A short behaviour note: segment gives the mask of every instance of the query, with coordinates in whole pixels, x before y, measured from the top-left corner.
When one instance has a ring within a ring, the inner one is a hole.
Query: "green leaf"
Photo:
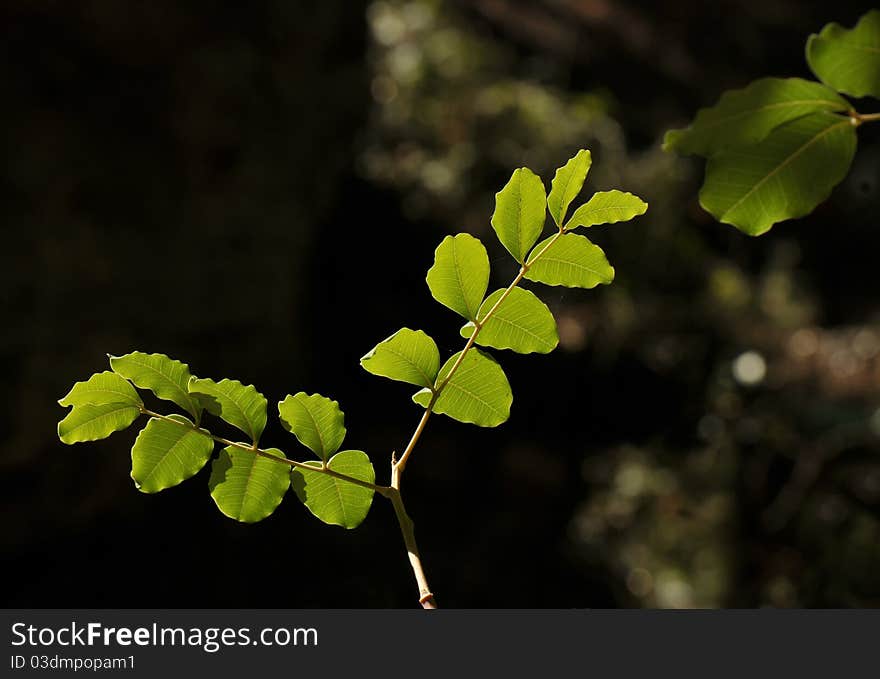
[[[106,403],[101,405],[85,404],[76,406],[69,413],[58,425],[57,429],[60,440],[67,444],[97,440],[105,438],[117,431],[127,428],[141,414],[138,406],[127,403]]]
[[[555,320],[547,306],[530,291],[517,287],[512,289],[484,324],[475,341],[478,345],[502,349],[510,349],[519,353],[549,353],[557,346],[559,341]],[[506,292],[502,289],[491,293],[480,308],[478,319],[482,321]],[[475,330],[475,323],[468,323],[460,329],[462,337],[469,338]]]
[[[169,415],[176,423],[152,417],[138,436],[131,451],[132,465],[131,476],[139,490],[145,493],[154,493],[172,487],[193,476],[203,468],[212,454],[214,445],[213,440],[195,430],[194,425],[189,419],[180,415]]]
[[[294,395],[289,395],[278,404],[279,416],[285,429],[293,433],[300,442],[324,461],[339,449],[345,437],[344,415],[337,402],[317,394],[308,395],[302,391]]]
[[[433,411],[460,421],[486,427],[495,427],[508,419],[513,398],[509,383],[500,365],[491,357],[477,349],[471,349],[465,356],[461,364],[435,401]],[[462,353],[458,352],[449,359],[441,369],[437,379],[437,387],[443,382]],[[413,395],[413,401],[426,408],[433,397],[430,389],[424,389]]]
[[[568,233],[557,236],[553,236],[536,245],[529,257],[530,261],[536,259],[530,266],[525,275],[527,279],[549,285],[557,285],[589,289],[601,284],[609,284],[614,280],[615,271],[600,248],[581,235]]]
[[[684,129],[667,131],[663,144],[664,150],[672,150],[685,154],[695,154],[708,157],[722,149],[761,141],[776,127],[789,121],[820,110],[845,111],[849,108],[848,102],[830,89],[819,83],[798,78],[764,78],[753,82],[744,88],[725,92],[714,106],[700,110],[691,125]]]
[[[191,376],[188,366],[163,354],[148,354],[141,352],[133,352],[119,357],[110,356],[110,364],[114,372],[131,381],[138,387],[151,390],[159,399],[172,401],[189,413],[197,420],[201,413],[201,407],[197,401],[189,392],[187,386]]]
[[[469,320],[473,320],[488,286],[490,267],[487,253],[482,243],[476,237],[463,233],[455,236],[447,236],[436,249],[434,264],[428,271],[426,279],[431,293],[435,300]]]
[[[244,385],[239,381],[227,379],[216,382],[208,378],[203,379],[192,377],[188,385],[190,393],[211,398],[201,399],[207,410],[250,436],[253,442],[257,443],[265,427],[267,419],[267,399],[251,385]]]
[[[496,194],[496,207],[491,219],[491,223],[499,239],[504,246],[517,261],[523,263],[526,254],[537,240],[544,226],[547,208],[546,204],[547,200],[544,186],[540,178],[527,168],[521,168],[514,171],[510,180],[501,191]]]
[[[549,211],[557,226],[562,226],[569,206],[573,199],[580,193],[591,165],[591,155],[589,150],[581,150],[562,167],[557,170],[551,185],[551,191],[547,200]]]
[[[806,56],[810,67],[820,80],[836,90],[856,97],[871,96],[880,98],[880,10],[873,9],[864,14],[853,29],[848,30],[835,23],[827,24],[818,35],[814,34],[809,37],[806,48]]]
[[[421,330],[403,328],[381,342],[359,361],[364,369],[373,374],[424,387],[432,387],[440,366],[439,350],[433,339]]]
[[[832,188],[847,174],[856,146],[856,133],[849,119],[827,113],[817,113],[797,119],[779,127],[760,143],[722,151],[709,160],[704,184],[700,192],[700,204],[720,221],[733,225],[750,235],[760,235],[768,230],[777,222],[807,214],[828,197]]]
[[[222,450],[218,458],[213,462],[209,485],[211,495],[220,511],[230,518],[247,523],[257,522],[269,516],[281,502],[290,484],[288,466],[233,446],[228,446]],[[284,457],[282,451],[271,448],[264,451],[279,458]]]
[[[648,205],[638,197],[630,193],[617,190],[608,191],[595,193],[588,202],[577,208],[568,222],[565,226],[565,231],[570,231],[581,226],[588,227],[596,225],[628,221],[646,212]]]
[[[88,380],[75,383],[71,390],[58,403],[63,406],[98,405],[113,403],[124,403],[139,407],[143,405],[141,398],[129,381],[113,372],[105,371],[91,376]]]
[[[316,517],[327,524],[338,525],[348,529],[356,528],[366,517],[370,509],[374,493],[372,489],[367,488],[315,471],[295,468],[290,471],[292,486],[297,496]],[[334,471],[370,483],[374,483],[375,475],[373,467],[368,457],[363,451],[347,450],[338,453],[329,460],[328,467]],[[307,465],[320,467],[320,462],[310,461]]]

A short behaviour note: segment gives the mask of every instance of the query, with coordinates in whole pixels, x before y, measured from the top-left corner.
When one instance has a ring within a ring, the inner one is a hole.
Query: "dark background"
[[[101,442],[67,447],[56,440],[57,401],[75,381],[107,368],[105,353],[162,352],[188,362],[195,374],[254,383],[273,402],[301,390],[332,396],[346,410],[347,444],[369,452],[384,483],[391,450],[403,448],[420,415],[405,386],[369,376],[357,366],[360,355],[401,326],[426,329],[447,355],[460,348],[457,318],[430,298],[423,276],[443,235],[466,230],[489,247],[495,287],[508,283],[513,271],[489,227],[493,196],[516,166],[528,165],[545,179],[580,147],[594,152],[588,191],[620,187],[650,202],[648,216],[591,232],[618,270],[615,284],[592,291],[539,291],[558,317],[562,346],[548,357],[498,353],[516,394],[511,421],[489,431],[433,417],[407,472],[405,490],[432,585],[441,605],[463,607],[876,606],[880,602],[880,322],[877,277],[880,133],[865,125],[851,175],[815,213],[754,240],[710,219],[697,205],[700,162],[664,154],[658,141],[722,92],[766,75],[810,77],[802,55],[805,38],[831,20],[851,26],[869,4],[790,1],[643,3],[606,0],[315,1],[230,3],[7,0],[0,10],[2,264],[0,278],[5,321],[0,344],[3,395],[0,494],[4,605],[26,607],[390,607],[415,605],[415,589],[392,511],[380,498],[361,528],[351,532],[319,523],[291,495],[269,519],[253,526],[236,524],[217,512],[206,488],[208,471],[155,497],[138,493],[128,477],[133,429]],[[272,417],[263,442],[305,457]],[[757,360],[767,371],[751,382],[736,368]]]

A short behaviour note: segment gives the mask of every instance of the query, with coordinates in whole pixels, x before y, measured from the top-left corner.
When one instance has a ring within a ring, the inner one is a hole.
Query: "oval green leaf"
[[[873,9],[862,16],[854,28],[849,30],[835,23],[827,24],[818,35],[811,35],[808,40],[806,50],[807,60],[811,69],[819,79],[837,91],[856,97],[872,96],[880,99],[880,10]]]
[[[76,406],[70,412],[58,425],[57,430],[60,440],[67,444],[104,439],[114,432],[127,428],[140,414],[140,407],[128,403],[107,403],[99,405],[85,404]]]
[[[284,428],[295,435],[298,440],[324,461],[339,449],[345,437],[344,415],[337,402],[317,394],[310,395],[300,392],[295,395],[289,395],[278,404],[279,416]]]
[[[615,271],[608,261],[602,249],[594,244],[585,237],[577,234],[567,233],[551,237],[536,245],[529,258],[532,262],[525,274],[526,279],[550,285],[589,289],[601,284],[610,284],[614,279]]]
[[[381,342],[359,361],[363,368],[373,374],[423,387],[432,387],[440,367],[439,349],[433,339],[421,330],[403,328]]]
[[[487,289],[490,271],[488,256],[484,246],[478,239],[465,233],[454,236],[446,236],[436,250],[434,263],[427,273],[426,279],[431,293],[435,300],[469,320],[473,320]]]
[[[518,262],[522,263],[527,253],[537,240],[544,226],[547,208],[547,199],[544,186],[540,178],[527,168],[521,168],[514,171],[511,178],[502,190],[496,194],[496,204],[491,223],[499,239],[503,245]]]
[[[549,211],[557,226],[561,227],[564,223],[565,218],[569,205],[581,191],[591,164],[591,155],[589,150],[581,150],[562,167],[557,170],[551,184],[551,191],[547,200]]]
[[[764,78],[753,82],[744,88],[725,92],[714,106],[700,110],[689,127],[678,130],[671,130],[666,133],[663,144],[664,150],[672,150],[685,154],[695,154],[708,157],[724,148],[729,148],[761,141],[775,128],[789,121],[820,110],[845,111],[849,108],[848,102],[831,89],[819,83],[798,78]]]
[[[187,418],[180,415],[169,415],[173,422],[152,417],[138,436],[131,451],[132,466],[131,475],[139,491],[146,493],[155,493],[174,486],[195,475],[205,466],[213,451],[214,443],[212,439],[195,429],[193,423]]]
[[[708,161],[704,185],[700,192],[700,204],[721,222],[731,224],[750,235],[760,235],[768,230],[777,222],[806,215],[828,197],[833,187],[843,179],[851,163],[856,145],[855,129],[847,118],[828,113],[816,113],[797,119],[777,128],[762,142],[719,152]]]
[[[565,226],[565,231],[570,231],[581,226],[588,227],[596,225],[628,221],[646,212],[648,205],[638,197],[630,193],[616,190],[595,193],[588,202],[577,208],[568,222]]]
[[[237,447],[230,446],[223,449],[217,459],[213,462],[209,485],[211,495],[220,511],[225,515],[240,522],[249,523],[257,522],[269,516],[281,502],[290,484],[289,466],[268,459]],[[282,451],[271,448],[264,451],[277,457],[284,457]]]
[[[298,498],[320,520],[328,524],[341,526],[347,529],[353,529],[362,523],[370,509],[374,493],[372,489],[357,485],[317,471],[294,468],[290,472],[292,486]],[[375,474],[373,466],[365,452],[354,450],[346,450],[338,453],[329,460],[328,467],[334,471],[368,483],[375,483]],[[306,464],[320,468],[320,462],[307,462]]]
[[[485,427],[493,427],[499,425],[508,419],[513,398],[509,383],[500,365],[491,357],[477,349],[471,349],[465,356],[461,364],[453,376],[443,388],[433,405],[433,411],[450,417],[459,421]],[[457,361],[461,352],[457,352],[441,368],[436,385],[441,385]],[[431,402],[433,395],[430,389],[423,389],[413,396],[414,402],[426,408]]]
[[[158,398],[174,402],[198,420],[201,413],[201,408],[198,402],[188,391],[188,385],[191,375],[188,366],[163,354],[148,354],[141,352],[134,352],[121,356],[109,356],[110,364],[113,371],[132,382],[138,387],[152,391]]]
[[[557,346],[559,340],[555,320],[548,307],[530,291],[516,287],[511,290],[496,309],[495,306],[504,294],[505,290],[498,290],[489,295],[481,307],[477,318],[482,321],[490,311],[494,310],[477,335],[475,342],[480,345],[500,349],[510,349],[518,353],[549,353]],[[468,323],[460,330],[462,337],[469,338],[474,332],[476,326],[472,323]]]
[[[251,385],[244,385],[239,381],[227,379],[216,382],[210,379],[192,377],[188,383],[189,393],[201,396],[200,401],[208,411],[244,432],[256,443],[264,430],[267,419],[267,399]]]
[[[71,390],[58,403],[63,406],[98,405],[113,403],[124,403],[139,407],[143,405],[141,398],[128,380],[111,371],[105,371],[91,376],[88,380],[75,383]]]

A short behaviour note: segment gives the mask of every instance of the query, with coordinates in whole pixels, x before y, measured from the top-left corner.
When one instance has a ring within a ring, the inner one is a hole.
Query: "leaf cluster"
[[[714,106],[700,110],[688,128],[668,131],[664,140],[664,149],[702,156],[708,159],[704,182],[699,197],[701,206],[721,222],[730,224],[750,235],[762,235],[778,222],[807,215],[829,196],[832,189],[847,175],[857,147],[857,127],[876,116],[859,114],[844,96],[880,98],[880,10],[872,10],[863,15],[854,28],[846,29],[833,22],[807,39],[805,60],[820,82],[796,78],[762,78],[741,89],[725,92]]]

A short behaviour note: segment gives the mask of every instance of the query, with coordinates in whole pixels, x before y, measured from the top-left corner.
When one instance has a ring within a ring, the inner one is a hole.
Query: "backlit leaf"
[[[455,236],[446,236],[436,250],[434,264],[429,270],[426,278],[429,288],[434,299],[469,320],[473,320],[488,286],[490,267],[486,249],[478,239],[468,234],[462,233]]]
[[[544,226],[547,207],[547,199],[544,186],[540,178],[527,168],[521,168],[514,171],[511,178],[502,190],[496,194],[496,204],[491,223],[499,239],[504,246],[517,261],[522,263],[527,253],[537,240]]]
[[[562,167],[557,170],[551,185],[551,191],[547,200],[549,211],[557,226],[562,226],[569,206],[573,199],[580,193],[591,164],[591,153],[587,150],[581,150]]]
[[[728,223],[751,235],[763,234],[776,222],[805,215],[827,198],[832,188],[847,174],[856,146],[855,129],[847,118],[828,113],[818,113],[796,119],[777,128],[760,143],[724,150],[712,157],[707,166],[705,181],[700,194],[700,204],[722,222]]]
[[[170,415],[172,422],[152,417],[138,436],[131,451],[132,465],[131,476],[139,490],[145,493],[154,493],[172,487],[193,476],[204,467],[212,453],[214,445],[213,440],[193,428],[193,423],[187,418],[180,415]]]
[[[282,463],[274,462],[266,458],[236,447],[230,446],[223,449],[217,459],[213,462],[209,485],[211,495],[221,512],[232,519],[247,523],[257,522],[269,516],[281,502],[290,484],[289,466]],[[279,449],[269,448],[266,452],[277,457],[284,457]]]
[[[646,212],[648,205],[638,197],[630,193],[617,190],[596,192],[588,202],[578,207],[564,227],[567,232],[582,226],[587,227],[603,224],[627,221]]]
[[[502,349],[510,349],[519,353],[548,353],[556,347],[559,340],[555,321],[548,307],[530,291],[517,287],[512,289],[484,324],[475,341],[478,345]],[[477,319],[482,320],[495,306],[505,290],[498,290],[489,295],[481,307]],[[461,330],[461,335],[467,339],[473,334],[475,327],[473,323],[467,323]]]
[[[129,381],[113,372],[107,371],[92,375],[87,381],[76,382],[68,394],[57,402],[63,406],[98,405],[113,403],[124,403],[140,407],[143,403],[139,395]]]
[[[201,400],[208,411],[244,432],[256,443],[265,428],[267,417],[267,399],[251,385],[244,385],[237,380],[224,379],[218,382],[206,378],[202,379],[193,377],[189,382],[189,393],[210,397]]]
[[[433,339],[422,331],[403,328],[381,342],[359,361],[364,369],[373,374],[424,387],[432,386],[439,370],[440,364],[439,351]]]
[[[608,284],[613,281],[615,272],[601,249],[583,236],[571,233],[566,233],[556,237],[551,237],[536,245],[528,260],[537,259],[530,266],[525,275],[527,279],[546,284],[582,288],[592,288],[600,284]]]
[[[138,406],[127,403],[106,403],[98,405],[86,404],[75,406],[70,412],[58,425],[57,429],[60,440],[67,444],[97,440],[105,438],[117,431],[127,428],[141,414]]]
[[[134,352],[118,357],[110,356],[110,363],[113,371],[132,382],[138,387],[151,390],[158,398],[174,402],[197,419],[201,412],[201,407],[195,398],[189,393],[187,385],[191,376],[188,366],[163,354],[148,354],[141,352]]]
[[[435,401],[433,409],[436,413],[444,414],[459,421],[486,427],[495,427],[508,419],[513,398],[509,383],[500,365],[491,357],[477,349],[470,349],[459,367]],[[461,352],[457,352],[441,368],[437,380],[438,387],[443,382],[457,361]],[[413,401],[426,408],[430,402],[433,395],[429,389],[423,389],[413,396]]]
[[[278,404],[279,416],[284,428],[294,434],[299,441],[322,459],[325,460],[339,449],[345,437],[344,415],[337,402],[317,394],[308,395],[302,391],[294,395],[289,395]]]
[[[849,108],[848,102],[831,89],[819,83],[798,78],[764,78],[753,82],[745,88],[725,92],[714,107],[700,109],[691,125],[684,129],[667,131],[664,141],[664,149],[682,153],[709,156],[724,148],[761,141],[774,129],[783,123],[820,110],[845,111]]]
[[[290,473],[292,486],[297,496],[316,517],[326,523],[350,529],[357,527],[366,517],[370,509],[374,493],[372,489],[363,487],[316,471],[311,471],[300,468],[293,468]],[[347,450],[338,453],[329,460],[328,467],[334,471],[368,483],[375,483],[375,473],[369,458],[363,451]],[[310,466],[320,467],[320,462],[306,462]]]
[[[836,90],[856,97],[871,96],[880,98],[880,10],[872,9],[861,18],[853,29],[846,29],[836,23],[827,24],[818,35],[814,34],[809,37],[806,50],[807,60],[813,72],[825,83]]]

